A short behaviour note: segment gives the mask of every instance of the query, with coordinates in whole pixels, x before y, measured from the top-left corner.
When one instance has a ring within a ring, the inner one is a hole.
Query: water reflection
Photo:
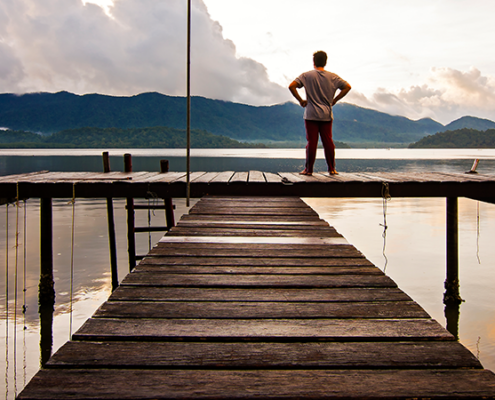
[[[54,302],[51,304],[40,304],[39,308],[40,322],[40,366],[43,368],[51,356],[52,352],[53,342],[53,324]]]
[[[454,336],[456,340],[459,340],[459,332],[460,310],[460,304],[451,302],[445,305],[444,312],[447,324],[446,325],[446,329]]]

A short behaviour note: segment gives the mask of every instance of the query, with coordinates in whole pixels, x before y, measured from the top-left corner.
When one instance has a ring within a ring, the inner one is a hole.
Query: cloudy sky
[[[350,82],[353,88],[346,101],[362,106],[415,119],[429,116],[444,124],[467,114],[495,120],[495,65],[492,54],[495,44],[495,0],[193,0],[192,77],[192,94],[256,105],[268,105],[292,100],[286,86],[299,74],[312,68],[312,52],[322,49],[329,53],[328,69]],[[76,93],[99,93],[113,95],[132,95],[148,91],[180,96],[185,96],[186,0],[41,0],[0,0],[0,93],[52,92],[65,90]]]

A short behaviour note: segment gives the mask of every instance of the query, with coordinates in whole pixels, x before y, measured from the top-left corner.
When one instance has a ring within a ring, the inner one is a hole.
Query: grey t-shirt
[[[305,109],[304,115],[304,119],[318,121],[333,121],[332,104],[337,89],[343,89],[347,84],[347,82],[334,73],[327,71],[321,71],[316,69],[303,73],[294,80],[302,85],[305,89],[308,103]]]

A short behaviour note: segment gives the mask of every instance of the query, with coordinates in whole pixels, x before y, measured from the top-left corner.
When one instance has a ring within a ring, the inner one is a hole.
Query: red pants
[[[318,133],[320,135],[324,149],[325,158],[327,163],[329,172],[335,170],[335,146],[332,137],[332,121],[317,121],[305,120],[307,144],[306,149],[306,161],[305,170],[309,173],[313,173],[313,167],[315,162],[318,143]]]

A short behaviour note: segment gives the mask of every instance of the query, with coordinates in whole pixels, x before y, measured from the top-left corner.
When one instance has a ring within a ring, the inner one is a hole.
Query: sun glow
[[[110,8],[114,5],[114,1],[112,0],[82,0],[82,2],[84,5],[88,3],[91,3],[99,6],[104,10],[106,14],[110,16],[111,15],[110,10]]]

